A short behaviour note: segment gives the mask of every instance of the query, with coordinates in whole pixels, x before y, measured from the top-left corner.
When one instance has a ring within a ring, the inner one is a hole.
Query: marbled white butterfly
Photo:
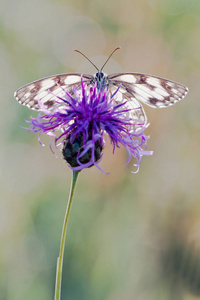
[[[84,83],[89,84],[97,84],[98,89],[102,90],[104,87],[108,87],[112,95],[119,87],[117,94],[117,101],[127,101],[129,108],[135,108],[134,116],[138,118],[141,122],[145,123],[147,119],[142,106],[140,102],[154,108],[164,108],[172,105],[184,98],[188,91],[187,87],[179,83],[151,75],[136,73],[118,73],[107,75],[101,71],[114,52],[121,48],[117,47],[110,55],[100,70],[83,54],[77,50],[74,51],[81,53],[85,58],[91,62],[98,72],[94,76],[87,74],[74,73],[55,75],[38,80],[23,86],[16,91],[14,95],[20,104],[24,105],[33,110],[40,110],[38,103],[38,98],[45,108],[51,109],[63,101],[54,96],[63,97],[63,90],[67,90],[68,93],[73,95],[74,91],[80,88],[81,80],[81,76]]]

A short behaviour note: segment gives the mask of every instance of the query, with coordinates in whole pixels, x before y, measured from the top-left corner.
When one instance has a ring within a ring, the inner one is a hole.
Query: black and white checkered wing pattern
[[[24,105],[31,109],[36,110],[40,110],[40,107],[38,103],[38,99],[44,106],[44,107],[50,109],[62,102],[62,101],[54,96],[63,97],[65,89],[69,94],[73,95],[75,88],[80,88],[81,82],[81,75],[84,82],[89,83],[94,79],[92,75],[75,73],[73,74],[64,74],[47,77],[33,82],[23,86],[16,91],[14,95],[17,100],[20,104]]]
[[[172,105],[178,102],[184,98],[188,91],[187,87],[181,84],[169,80],[154,76],[150,75],[135,73],[118,73],[112,74],[107,76],[109,86],[120,86],[120,90],[126,97],[128,99],[135,101],[135,99],[154,108],[164,108]]]
[[[133,122],[137,128],[141,128],[143,125],[147,123],[147,118],[144,110],[140,102],[133,96],[129,93],[122,87],[119,88],[117,85],[113,85],[111,82],[108,87],[111,94],[114,94],[117,90],[117,93],[115,97],[116,101],[116,103],[126,102],[126,106],[129,111],[130,109],[130,117],[131,117]]]

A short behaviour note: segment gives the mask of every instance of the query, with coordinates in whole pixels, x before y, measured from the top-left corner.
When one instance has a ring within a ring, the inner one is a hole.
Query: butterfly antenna
[[[120,47],[118,47],[114,49],[104,64],[100,70],[100,73],[109,60],[114,53],[115,52],[120,49],[122,48]]]
[[[87,59],[97,70],[99,73],[99,70],[94,64],[88,57],[78,50],[73,50],[78,53],[79,53]]]

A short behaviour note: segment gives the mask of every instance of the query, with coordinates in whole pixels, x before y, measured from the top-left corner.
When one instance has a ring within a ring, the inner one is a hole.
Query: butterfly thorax
[[[107,77],[104,73],[99,71],[100,72],[97,72],[94,76],[95,83],[97,83],[97,88],[100,90],[104,89],[107,85],[107,80],[106,76]]]

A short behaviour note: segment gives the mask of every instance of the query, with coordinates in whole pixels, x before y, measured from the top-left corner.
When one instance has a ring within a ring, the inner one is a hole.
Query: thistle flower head
[[[117,98],[118,89],[112,96],[106,88],[100,91],[97,87],[93,85],[89,86],[84,84],[82,80],[81,88],[75,90],[73,95],[68,94],[67,90],[63,92],[63,97],[59,99],[59,103],[51,110],[45,108],[38,98],[38,103],[40,107],[41,111],[36,118],[32,117],[30,121],[25,120],[31,126],[27,129],[31,132],[39,132],[39,141],[41,144],[40,137],[42,133],[49,135],[53,138],[56,146],[62,145],[62,151],[64,158],[68,163],[71,169],[78,171],[90,167],[94,165],[100,169],[98,164],[102,158],[102,151],[107,140],[106,135],[108,136],[113,147],[113,153],[116,147],[124,146],[127,150],[129,155],[127,163],[130,161],[131,157],[135,157],[137,161],[136,165],[138,168],[143,155],[152,155],[152,152],[145,150],[148,137],[143,133],[148,124],[141,124],[137,117],[133,118],[135,112],[129,108],[126,101],[118,103]],[[55,132],[60,132],[57,136]]]

